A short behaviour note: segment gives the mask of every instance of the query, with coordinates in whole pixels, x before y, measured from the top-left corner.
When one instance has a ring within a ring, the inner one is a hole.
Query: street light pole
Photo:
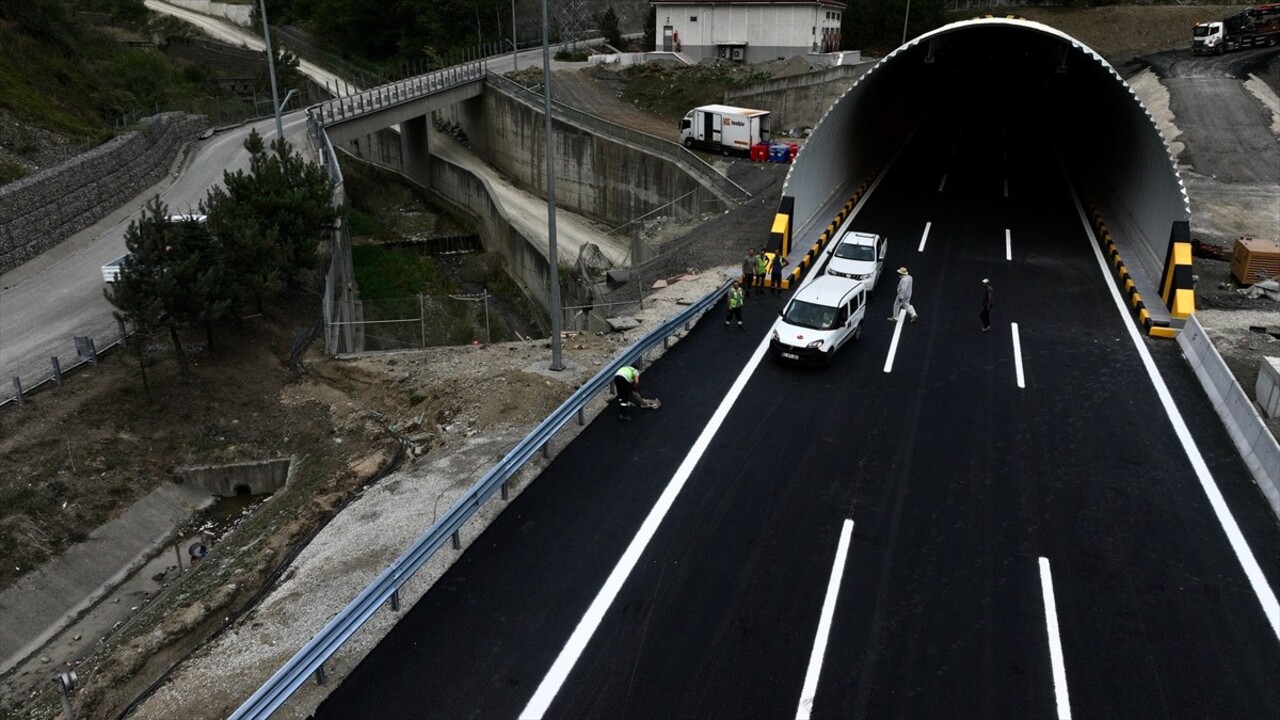
[[[516,24],[515,0],[512,0],[511,4],[512,16],[512,21],[511,40],[513,52],[513,72],[518,71],[518,48]]]
[[[278,95],[276,75],[274,65],[274,55],[270,40],[268,22],[265,6],[265,0],[259,0],[261,18],[263,27],[264,43],[268,60],[270,81],[277,134],[277,140],[284,141],[281,112]]]
[[[907,38],[907,29],[909,16],[910,6],[910,0],[907,0],[906,6],[906,10],[904,14],[904,21],[902,43],[904,46]]]
[[[541,11],[543,54],[543,78],[545,126],[544,133],[545,159],[547,178],[546,183],[548,222],[548,259],[550,267],[549,309],[550,313],[552,358],[550,369],[554,371],[562,370],[560,329],[561,325],[560,290],[559,286],[556,229],[555,179],[552,126],[551,89],[551,78],[547,0],[542,0]]]

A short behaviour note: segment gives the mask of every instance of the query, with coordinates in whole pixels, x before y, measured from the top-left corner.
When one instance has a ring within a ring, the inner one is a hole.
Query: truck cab
[[[1224,23],[1219,21],[1196,23],[1193,29],[1192,50],[1194,54],[1222,54],[1225,50],[1225,44]]]

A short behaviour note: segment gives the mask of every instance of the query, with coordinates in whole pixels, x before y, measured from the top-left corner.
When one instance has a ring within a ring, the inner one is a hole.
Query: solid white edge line
[[[924,252],[925,247],[930,230],[931,226],[931,221],[927,221],[919,244],[917,252]]]
[[[1044,607],[1057,709],[1058,720],[1070,720],[1071,714],[1064,658],[1060,636],[1051,572],[1048,558],[1039,557],[1040,578]]]
[[[896,324],[884,367],[883,372],[887,373],[891,372],[903,325],[906,321],[905,307],[897,313],[896,320]]]
[[[946,182],[947,178],[947,174],[945,172],[942,176],[940,184],[938,188],[938,192],[943,192]]]
[[[1251,585],[1274,634],[1280,641],[1280,603],[1267,581],[1232,515],[1187,426],[1137,329],[1115,282],[1080,201],[1063,168],[1063,173],[1094,255],[1124,326],[1142,361],[1157,394],[1219,522]]]
[[[852,519],[846,519],[843,524],[814,642],[804,682],[796,715],[797,720],[809,720],[816,694],[816,691],[831,627],[840,585],[842,580],[854,524]]]
[[[519,716],[523,720],[533,720],[542,718],[579,658],[623,585],[726,417],[769,347],[769,340],[766,336],[747,363],[647,516],[534,694]]]
[[[1010,229],[1006,228],[1005,231],[1005,238],[1006,260],[1010,261],[1012,260],[1011,241],[1011,233]]]
[[[1017,323],[1011,323],[1011,330],[1015,364],[1016,377],[1018,388],[1025,388],[1025,381],[1020,343],[1020,335]]]
[[[1008,180],[1006,177],[1003,182],[1003,194],[1006,199],[1009,197],[1009,185]]]

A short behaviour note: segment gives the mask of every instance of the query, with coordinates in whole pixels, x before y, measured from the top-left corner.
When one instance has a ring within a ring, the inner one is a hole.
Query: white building
[[[657,15],[656,51],[681,52],[695,60],[717,59],[753,63],[812,53],[825,53],[839,51],[841,16],[848,5],[840,0],[704,0],[700,2],[673,0],[651,0]]]

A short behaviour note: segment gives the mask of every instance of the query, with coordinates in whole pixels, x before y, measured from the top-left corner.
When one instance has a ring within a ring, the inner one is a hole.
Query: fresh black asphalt
[[[797,369],[767,359],[759,365],[554,700],[547,718],[795,718],[841,525],[851,518],[854,531],[813,709],[817,718],[1054,718],[1056,702],[1038,560],[1050,562],[1072,712],[1079,718],[1280,718],[1280,645],[1173,430],[1115,304],[1052,155],[1043,143],[988,122],[939,123],[905,152],[856,218],[856,227],[890,236],[888,274],[870,304],[863,333],[825,368]],[[782,301],[752,296],[746,306],[747,332],[723,329],[717,309],[643,374],[644,394],[662,398],[663,407],[623,424],[611,410],[599,415],[510,506],[320,707],[319,718],[514,718],[520,714],[635,533],[768,329]],[[1203,395],[1169,341],[1146,341],[1272,588],[1280,585],[1280,532]],[[904,325],[891,373],[882,372],[895,325],[887,321],[899,264],[912,269],[919,323]],[[978,331],[983,276],[997,289],[992,332]],[[1018,323],[1026,388],[1017,388],[1010,323]],[[933,224],[924,253],[915,251],[926,220]],[[1005,260],[1004,229],[1011,231],[1013,260]]]

